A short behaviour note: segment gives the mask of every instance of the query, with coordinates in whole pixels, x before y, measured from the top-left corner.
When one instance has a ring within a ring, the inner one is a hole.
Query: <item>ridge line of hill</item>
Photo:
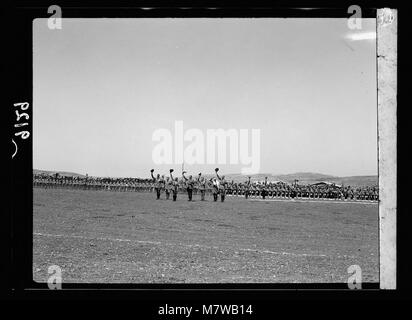
[[[307,172],[296,172],[298,173],[282,174],[260,174],[250,175],[252,181],[263,181],[267,176],[269,181],[283,181],[289,183],[293,183],[296,179],[301,184],[309,184],[319,182],[332,182],[337,184],[341,184],[355,186],[372,186],[378,184],[378,175],[350,176],[345,176],[341,177],[319,173]],[[53,174],[58,173],[65,176],[75,176],[84,177],[85,175],[73,172],[42,170],[34,169],[33,172],[39,174]],[[247,176],[241,174],[234,173],[230,174],[225,174],[226,180],[239,182],[247,180]],[[215,174],[206,174],[205,177],[211,177]]]

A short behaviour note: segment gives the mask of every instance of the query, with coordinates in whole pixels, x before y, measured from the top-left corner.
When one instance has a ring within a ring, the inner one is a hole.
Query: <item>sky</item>
[[[160,128],[169,129],[174,136],[175,121],[183,121],[184,130],[195,128],[205,133],[207,129],[260,129],[260,173],[284,174],[298,172],[314,172],[340,176],[377,175],[377,113],[375,19],[363,19],[361,31],[348,29],[347,19],[274,19],[261,18],[249,19],[63,19],[62,29],[48,29],[47,19],[35,19],[33,23],[33,167],[37,169],[75,172],[92,176],[148,177],[152,168],[161,173],[166,173],[170,167],[180,171],[181,163],[159,165],[154,163],[152,153],[158,142],[152,140],[153,133]],[[217,165],[224,173],[239,173],[244,164],[185,164],[185,171],[211,173]]]

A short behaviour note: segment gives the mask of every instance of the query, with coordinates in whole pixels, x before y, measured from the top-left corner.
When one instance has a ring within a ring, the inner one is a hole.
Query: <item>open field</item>
[[[229,197],[225,203],[215,203],[209,198],[203,203],[195,196],[195,202],[188,202],[185,195],[179,194],[177,202],[163,200],[155,201],[155,194],[145,193],[90,191],[34,188],[33,193],[33,276],[35,281],[46,282],[48,275],[47,270],[50,265],[59,265],[62,269],[63,282],[92,283],[96,282],[119,283],[185,283],[316,282],[347,282],[347,268],[356,263],[362,268],[363,282],[378,282],[378,205],[369,203],[266,201],[257,201]]]

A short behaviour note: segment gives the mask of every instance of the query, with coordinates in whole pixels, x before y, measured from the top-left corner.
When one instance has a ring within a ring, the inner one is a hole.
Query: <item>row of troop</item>
[[[167,200],[172,194],[172,199],[176,199],[178,193],[187,192],[189,200],[192,200],[193,194],[200,194],[202,200],[204,200],[206,194],[212,194],[215,202],[219,195],[224,202],[226,195],[247,197],[292,198],[327,199],[370,200],[377,201],[379,197],[377,186],[354,187],[348,186],[343,187],[330,184],[307,185],[289,184],[281,182],[251,182],[250,178],[246,181],[241,183],[232,181],[228,182],[224,176],[219,176],[216,170],[216,177],[210,178],[206,178],[199,174],[195,179],[192,175],[187,177],[183,171],[181,179],[172,176],[173,170],[171,170],[169,176],[159,175],[154,176],[151,171],[152,179],[130,178],[108,178],[81,176],[73,176],[34,174],[33,179],[33,185],[36,187],[53,188],[64,188],[90,190],[145,192],[156,192],[156,197],[160,198],[161,193],[165,192]]]
[[[151,191],[153,188],[153,184],[151,179],[130,178],[109,178],[74,176],[76,177],[70,176],[35,174],[33,177],[33,184],[35,187],[54,188],[67,188],[71,189],[94,190],[119,191],[132,191],[136,192],[141,191]]]
[[[169,176],[168,177],[158,174],[154,176],[154,169],[151,170],[151,175],[156,193],[156,199],[159,200],[162,192],[165,191],[167,201],[172,193],[173,202],[177,200],[177,195],[182,188],[186,190],[188,197],[188,201],[192,201],[193,197],[193,193],[199,192],[201,201],[205,200],[206,193],[212,193],[214,201],[217,201],[220,194],[221,203],[225,201],[226,191],[228,187],[228,183],[225,179],[225,176],[219,176],[218,172],[219,168],[215,168],[216,177],[208,179],[202,176],[200,172],[196,179],[191,175],[185,177],[186,171],[182,171],[182,178],[173,177],[173,169],[170,169]]]
[[[248,190],[249,196],[254,197],[258,197],[262,196],[262,198],[268,197],[273,198],[297,198],[320,199],[351,200],[364,200],[377,201],[379,198],[377,187],[360,187],[354,188],[350,187],[322,186],[320,187],[316,186],[282,185],[281,184],[264,186],[260,184],[252,184]],[[232,184],[226,193],[237,196],[244,195],[246,187],[240,184]]]
[[[251,182],[250,176],[246,182],[239,183],[232,181],[230,182],[226,181],[224,176],[220,177],[216,168],[216,177],[209,179],[203,178],[200,172],[196,179],[191,176],[186,177],[184,171],[182,174],[182,181],[172,177],[173,170],[170,171],[170,178],[163,175],[154,176],[152,168],[151,173],[157,196],[157,200],[164,189],[165,193],[168,200],[172,191],[174,201],[177,194],[177,185],[183,185],[187,192],[189,201],[191,201],[193,193],[199,191],[201,196],[201,200],[204,200],[205,193],[209,191],[213,194],[215,202],[219,193],[223,202],[226,195],[237,196],[267,198],[298,198],[340,200],[361,200],[378,201],[379,197],[378,190],[378,186],[353,187],[349,186],[339,186],[335,184],[320,183],[311,185],[288,184],[283,182],[269,182],[266,177],[264,182]]]

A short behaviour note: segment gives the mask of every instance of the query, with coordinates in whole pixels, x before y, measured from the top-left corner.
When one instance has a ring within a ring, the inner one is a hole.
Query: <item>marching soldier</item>
[[[210,181],[212,184],[212,190],[213,198],[214,202],[216,202],[218,197],[219,191],[219,181],[215,178],[211,178]]]
[[[189,176],[189,178],[186,178],[184,174],[187,172],[185,171],[182,172],[182,176],[184,179],[186,184],[186,188],[188,195],[188,201],[192,201],[193,190],[195,182],[192,177],[192,175]]]
[[[168,200],[170,196],[170,192],[172,189],[172,182],[169,177],[166,177],[165,186],[166,201],[167,200]]]
[[[198,188],[200,192],[201,197],[201,201],[204,201],[205,199],[205,195],[207,183],[206,179],[203,177],[201,177],[201,173],[199,173],[198,178]]]
[[[177,177],[175,178],[173,178],[172,173],[174,170],[172,169],[170,169],[170,176],[172,183],[172,189],[173,197],[173,201],[176,201],[179,188],[179,182]]]
[[[157,174],[156,178],[153,174],[154,170],[155,169],[151,169],[151,175],[153,180],[155,184],[154,187],[156,191],[156,199],[159,200],[160,198],[161,191],[162,187],[164,184],[164,178],[161,177],[160,174]]]
[[[261,193],[263,200],[264,200],[267,194],[267,179],[269,178],[265,177],[265,180],[263,184]]]
[[[225,200],[226,191],[227,185],[227,181],[225,180],[225,176],[220,177],[218,174],[219,168],[216,168],[215,170],[219,183],[219,191],[221,198],[221,202],[224,202]]]
[[[235,197],[239,196],[239,191],[240,191],[238,183],[234,183],[232,179],[233,189],[232,187],[233,192],[233,195],[237,196]]]
[[[245,182],[245,192],[244,190],[245,199],[248,199],[250,192],[251,180],[250,182],[251,177],[249,175],[248,179],[249,180]]]

